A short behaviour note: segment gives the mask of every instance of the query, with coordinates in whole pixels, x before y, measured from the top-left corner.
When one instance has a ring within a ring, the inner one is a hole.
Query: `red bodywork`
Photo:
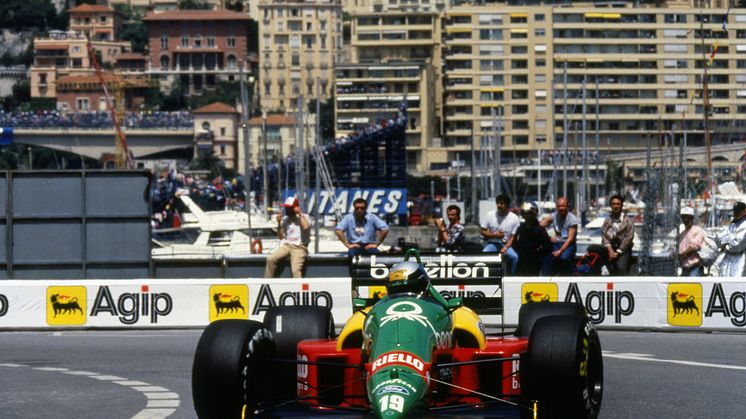
[[[363,368],[343,367],[337,365],[361,366],[361,350],[356,348],[336,351],[336,340],[310,340],[301,342],[298,346],[298,360],[321,365],[298,364],[298,395],[302,402],[311,405],[355,407],[364,408],[369,407]],[[450,383],[454,386],[444,386],[431,381],[430,390],[435,392],[432,397],[425,398],[432,407],[460,404],[477,404],[487,400],[471,392],[473,391],[508,398],[520,395],[519,360],[509,360],[462,365],[451,367],[452,376]],[[458,347],[434,352],[433,357],[434,364],[454,363],[487,359],[515,357],[527,351],[528,339],[524,338],[503,337],[499,338],[487,338],[485,350]],[[438,377],[438,371],[430,371],[431,377]]]

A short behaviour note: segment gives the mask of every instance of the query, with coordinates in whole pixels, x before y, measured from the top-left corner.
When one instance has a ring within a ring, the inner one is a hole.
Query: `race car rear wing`
[[[439,287],[457,285],[463,292],[463,304],[479,314],[503,315],[502,293],[503,259],[499,253],[461,254],[425,253],[418,256],[419,260],[425,268],[433,285],[447,299],[454,296],[462,296],[446,291],[441,291]],[[379,255],[354,256],[350,263],[350,273],[353,298],[365,299],[367,305],[372,305],[384,294],[390,268],[395,264],[405,260],[405,255]],[[492,286],[496,289],[488,295],[483,292],[469,293],[469,286]],[[361,292],[360,287],[367,287],[367,292]]]

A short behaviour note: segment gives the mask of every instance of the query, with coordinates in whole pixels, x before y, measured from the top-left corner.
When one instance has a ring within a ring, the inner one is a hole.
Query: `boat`
[[[182,215],[182,227],[167,229],[153,230],[151,256],[155,259],[220,259],[226,256],[243,256],[251,254],[269,254],[281,244],[277,236],[277,224],[262,216],[256,207],[252,208],[250,229],[247,212],[233,210],[211,211],[204,211],[185,193],[176,195],[189,211]],[[322,228],[320,232],[319,253],[341,253],[347,250],[330,228]],[[309,252],[313,253],[315,247],[312,242],[309,246]]]

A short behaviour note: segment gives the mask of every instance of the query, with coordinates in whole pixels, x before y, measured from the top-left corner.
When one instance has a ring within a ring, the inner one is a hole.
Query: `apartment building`
[[[262,111],[281,111],[294,112],[298,97],[302,96],[305,102],[318,98],[323,101],[331,97],[334,80],[334,66],[338,62],[342,48],[342,7],[339,0],[288,1],[276,0],[260,0],[258,5],[259,15],[257,19],[259,23],[259,52],[258,93]]]
[[[247,14],[224,10],[181,10],[158,13],[151,12],[143,19],[148,29],[148,43],[149,57],[148,74],[159,77],[164,88],[178,82],[186,94],[191,95],[199,94],[205,89],[214,89],[218,80],[237,81],[242,66],[248,69],[248,30],[250,18]]]
[[[741,74],[746,66],[746,9],[728,9],[726,2],[711,2],[712,7],[702,8],[690,1],[579,3],[517,7],[501,2],[482,5],[454,4],[444,15],[444,76],[445,90],[443,148],[434,150],[428,170],[440,170],[460,156],[469,160],[472,139],[477,150],[499,138],[503,151],[522,157],[532,156],[538,150],[560,150],[567,144],[568,149],[578,151],[584,140],[589,148],[599,147],[602,154],[646,149],[649,145],[678,144],[686,136],[688,145],[705,145],[703,78],[707,73],[710,133],[713,141],[739,140],[746,117],[746,76]]]
[[[397,4],[388,9],[379,9],[379,4],[364,4],[351,11],[351,61],[356,64],[337,66],[335,106],[338,134],[346,134],[382,120],[388,120],[397,110],[404,99],[408,104],[407,165],[409,171],[424,172],[430,170],[430,161],[435,154],[430,150],[443,148],[440,142],[443,88],[442,80],[441,37],[441,15],[430,7],[417,7],[413,5],[405,10]]]
[[[115,11],[111,7],[86,4],[69,9],[71,31],[50,31],[47,36],[34,38],[34,60],[30,70],[31,98],[57,98],[57,83],[60,78],[66,78],[68,83],[71,77],[88,77],[94,74],[94,68],[88,49],[88,40],[100,64],[114,64],[118,56],[130,49],[129,43],[117,41],[118,22]]]

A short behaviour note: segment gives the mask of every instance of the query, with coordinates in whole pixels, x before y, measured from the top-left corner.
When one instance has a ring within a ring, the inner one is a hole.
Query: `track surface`
[[[201,330],[158,330],[154,331],[85,331],[0,333],[0,416],[4,418],[56,417],[77,418],[194,418],[190,387],[191,361]],[[605,387],[601,418],[744,418],[742,396],[746,383],[746,335],[720,334],[600,332],[604,351]]]

